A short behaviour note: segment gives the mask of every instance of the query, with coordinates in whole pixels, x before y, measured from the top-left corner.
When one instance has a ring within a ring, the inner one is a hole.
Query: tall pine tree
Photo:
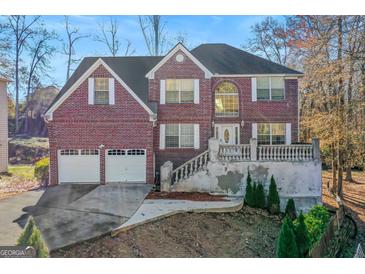
[[[268,208],[271,214],[278,214],[280,211],[280,200],[275,180],[273,176],[271,176],[269,189],[268,202]]]
[[[293,225],[291,221],[288,217],[285,217],[283,224],[282,224],[277,243],[276,256],[280,258],[297,258],[298,256],[298,251],[294,232],[293,231]]]
[[[303,212],[301,212],[297,220],[297,224],[295,228],[295,233],[296,241],[298,252],[299,257],[306,257],[310,247],[310,242],[306,225],[304,221],[304,217],[302,213]]]

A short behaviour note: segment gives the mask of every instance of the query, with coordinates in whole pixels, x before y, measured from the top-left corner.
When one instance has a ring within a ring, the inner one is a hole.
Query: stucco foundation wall
[[[198,172],[192,176],[171,186],[171,191],[204,192],[208,192],[212,194],[226,194],[234,196],[241,196],[245,195],[246,181],[249,169],[253,181],[263,183],[266,194],[268,193],[271,175],[274,176],[281,201],[281,210],[285,210],[286,200],[293,197],[296,203],[297,209],[306,211],[315,204],[321,203],[321,189],[322,185],[321,178],[321,162],[317,160],[314,161],[304,162],[261,162],[256,161],[246,162],[209,162],[206,170]]]

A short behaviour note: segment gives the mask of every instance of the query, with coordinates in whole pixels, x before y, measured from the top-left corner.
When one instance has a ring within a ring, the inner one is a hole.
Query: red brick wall
[[[241,123],[242,119],[244,121],[244,125],[240,130],[241,144],[248,144],[252,134],[252,123],[269,122],[274,122],[291,123],[292,137],[292,143],[298,142],[298,83],[297,79],[285,79],[285,100],[279,101],[258,101],[252,102],[251,78],[245,77],[236,77],[229,79],[225,78],[212,78],[212,93],[215,87],[222,81],[229,81],[235,84],[239,91],[239,96],[240,104],[239,102],[240,112],[239,117],[231,118],[213,117],[215,123]],[[212,108],[214,111],[214,104],[212,104]]]
[[[51,162],[50,171],[50,184],[58,184],[57,155],[57,150],[62,149],[96,149],[102,144],[106,147],[100,152],[101,160],[101,182],[105,182],[105,149],[121,148],[126,149],[137,149],[141,148],[147,150],[147,182],[152,184],[154,180],[153,165],[153,129],[152,122],[149,121],[149,115],[143,107],[115,80],[115,105],[88,105],[88,84],[86,80],[73,92],[53,114],[53,120],[49,124],[50,156]],[[95,70],[91,77],[112,77],[104,67],[101,66]]]
[[[161,67],[156,71],[154,79],[149,80],[149,99],[158,103],[158,124],[155,129],[154,142],[156,157],[156,169],[159,170],[160,165],[167,161],[172,161],[176,167],[197,155],[207,149],[208,140],[212,133],[211,122],[212,111],[211,107],[213,98],[210,89],[210,79],[205,79],[205,74],[197,65],[180,51],[173,56]],[[159,144],[159,132],[160,124],[172,124],[175,123],[192,123],[200,125],[200,149],[182,148],[166,148],[160,151]],[[172,78],[187,79],[199,79],[200,103],[198,104],[191,103],[181,104],[160,104],[160,79],[170,79]],[[183,63],[177,62],[175,58],[176,54],[182,54],[186,57]]]

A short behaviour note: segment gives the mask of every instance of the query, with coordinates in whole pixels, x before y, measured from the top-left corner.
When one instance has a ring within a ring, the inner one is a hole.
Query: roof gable
[[[206,78],[211,78],[212,74],[195,56],[191,54],[189,50],[184,47],[181,43],[178,43],[175,47],[170,50],[163,58],[163,59],[158,62],[145,76],[149,79],[154,79],[154,75],[156,71],[172,57],[176,52],[181,51],[196,64],[199,68],[203,70]]]
[[[85,58],[74,73],[70,78],[48,109],[45,115],[52,119],[52,115],[55,110],[82,84],[92,73],[94,71],[101,65],[105,67],[108,71],[134,98],[137,102],[141,104],[144,109],[151,115],[155,114],[151,109],[141,98],[143,98],[142,94],[138,95],[131,89],[127,83],[123,81],[121,77],[101,58],[94,58]]]

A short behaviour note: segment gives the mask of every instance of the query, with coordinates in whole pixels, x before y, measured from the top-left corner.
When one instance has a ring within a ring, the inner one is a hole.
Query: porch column
[[[257,161],[257,139],[255,138],[250,138],[250,149],[251,161]]]
[[[210,138],[208,141],[209,156],[209,160],[212,162],[215,162],[219,160],[219,140],[215,138]]]
[[[320,145],[319,138],[312,138],[312,142],[313,154],[313,159],[316,160],[320,161],[321,160],[320,155]]]
[[[160,191],[165,192],[169,192],[170,190],[172,178],[173,164],[171,161],[167,161],[161,166],[160,171]]]

